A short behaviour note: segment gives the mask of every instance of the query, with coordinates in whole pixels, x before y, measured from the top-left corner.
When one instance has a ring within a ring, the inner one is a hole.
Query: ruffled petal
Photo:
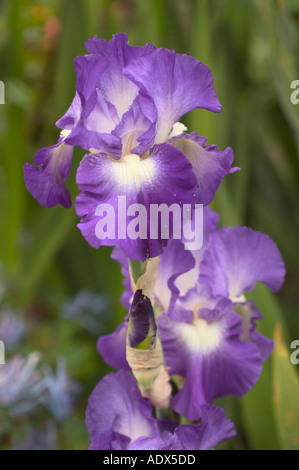
[[[237,169],[236,168],[232,169],[231,166],[234,159],[234,155],[232,150],[229,146],[226,150],[221,151],[214,145],[210,145],[206,146],[207,139],[204,137],[199,137],[197,133],[194,132],[190,134],[184,133],[171,139],[170,143],[177,148],[182,151],[191,163],[199,185],[200,202],[205,205],[210,204],[214,198],[216,192],[224,176]]]
[[[187,273],[191,271],[195,265],[195,260],[190,251],[186,250],[182,240],[170,240],[159,259],[158,274],[154,292],[156,300],[164,310],[172,309],[180,293],[179,289],[176,285],[176,280],[185,273]]]
[[[211,287],[213,294],[227,297],[236,302],[244,292],[253,290],[255,286],[256,282],[262,282],[275,292],[279,290],[283,282],[285,274],[285,267],[277,246],[269,236],[246,227],[237,226],[235,230],[231,227],[223,227],[210,236],[200,268],[200,282],[206,283]]]
[[[251,341],[258,347],[262,360],[265,361],[269,358],[273,351],[274,347],[274,341],[264,336],[257,331],[257,327],[256,322],[263,319],[263,315],[260,312],[255,305],[253,299],[252,301],[241,303],[236,303],[234,306],[234,311],[240,315],[242,319],[242,324],[243,332],[240,338],[243,341]]]
[[[174,124],[179,121],[180,117],[195,108],[202,108],[216,112],[220,112],[221,107],[213,87],[213,77],[208,67],[191,56],[177,54],[173,51],[165,49],[158,49],[153,52],[130,62],[125,68],[123,73],[127,77],[150,96],[154,101],[158,113],[156,143],[166,142]]]
[[[183,449],[188,450],[210,450],[220,443],[233,437],[237,434],[233,422],[226,418],[224,410],[218,407],[211,405],[203,405],[201,408],[201,423],[194,425],[182,425],[177,427],[175,433],[181,444]]]
[[[135,83],[124,76],[123,69],[133,60],[138,58],[138,61],[142,57],[155,49],[153,45],[149,44],[143,47],[139,47],[129,46],[126,34],[120,33],[113,36],[111,41],[107,42],[102,39],[95,37],[90,38],[85,44],[88,51],[92,54],[100,55],[108,60],[109,65],[102,75],[97,85],[106,100],[115,106],[117,110],[119,118],[127,111],[137,95],[139,90]]]
[[[72,160],[73,147],[63,142],[50,147],[39,150],[35,156],[35,163],[38,167],[33,166],[27,163],[24,166],[24,178],[26,187],[30,194],[42,205],[48,208],[52,207],[60,203],[62,205],[67,208],[71,208],[71,197],[64,183],[70,173]]]
[[[78,92],[76,90],[76,93],[72,103],[70,107],[67,111],[62,118],[61,118],[56,122],[56,126],[60,128],[61,129],[73,129],[79,121],[82,110],[81,100]]]
[[[119,121],[117,111],[112,103],[107,102],[98,86],[102,76],[109,63],[105,57],[93,54],[91,55],[80,56],[75,59],[75,66],[77,78],[76,89],[76,95],[71,106],[67,112],[57,123],[58,127],[65,125],[72,130],[68,138],[68,143],[74,146],[79,146],[87,150],[92,149],[103,150],[119,157],[121,153],[121,141],[116,135],[111,135],[111,131]]]
[[[211,405],[202,405],[200,412],[201,423],[197,424],[192,424],[179,425],[171,432],[163,432],[160,437],[156,438],[145,437],[141,437],[135,441],[130,445],[129,449],[142,450],[210,450],[222,442],[236,436],[236,431],[234,425],[225,415],[224,410],[218,407]]]

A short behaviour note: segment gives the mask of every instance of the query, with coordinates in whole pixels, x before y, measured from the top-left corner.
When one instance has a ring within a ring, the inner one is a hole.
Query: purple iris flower
[[[284,263],[276,244],[269,236],[246,227],[237,226],[234,230],[232,227],[224,227],[212,234],[205,250],[200,268],[199,282],[206,284],[210,287],[213,297],[221,296],[232,301],[234,311],[238,313],[242,319],[242,327],[244,332],[241,338],[245,341],[249,340],[255,343],[259,349],[263,361],[269,357],[273,349],[273,342],[259,334],[256,330],[255,321],[263,318],[262,314],[256,307],[253,301],[246,301],[246,293],[253,290],[257,282],[262,282],[274,292],[278,292],[283,283],[286,271]]]
[[[207,246],[204,255],[200,270],[200,282],[207,284],[211,287],[214,296],[220,295],[230,299],[234,302],[242,302],[244,293],[254,289],[256,282],[261,282],[265,284],[276,293],[281,287],[285,274],[285,267],[277,246],[268,235],[253,230],[247,227],[237,226],[236,229],[229,227],[223,227],[211,235]]]
[[[140,450],[144,449],[151,450],[210,450],[221,442],[235,436],[235,430],[232,422],[226,418],[223,410],[211,405],[203,405],[200,418],[202,423],[191,425],[179,425],[167,420],[158,420],[152,417],[152,407],[149,401],[141,396],[133,376],[123,371],[116,373],[110,373],[99,382],[90,396],[86,412],[86,425],[89,432],[91,442],[90,450]]]
[[[34,161],[39,168],[25,164],[25,181],[28,190],[40,203],[49,207],[59,203],[70,207],[70,198],[64,183],[70,171],[72,146],[78,145],[89,152],[80,163],[77,173],[77,182],[80,192],[76,202],[76,211],[81,220],[79,228],[90,245],[97,248],[101,245],[119,245],[130,259],[144,259],[159,255],[167,242],[161,235],[156,239],[150,236],[149,205],[159,205],[210,204],[224,176],[232,171],[233,151],[229,148],[222,152],[213,145],[206,146],[206,138],[200,137],[195,133],[185,134],[186,128],[178,119],[196,107],[219,113],[221,108],[213,86],[213,78],[208,67],[191,56],[164,49],[157,49],[149,44],[143,47],[129,47],[126,35],[119,33],[109,42],[94,37],[85,42],[89,54],[75,59],[77,82],[75,99],[67,112],[56,124],[63,129],[63,140],[55,146],[39,151]],[[146,207],[147,215],[142,214],[145,232],[133,240],[126,236],[125,229],[136,214],[131,206],[136,203]],[[96,209],[104,204],[112,207],[117,213],[114,226],[104,237],[98,236],[96,229],[104,214]],[[128,217],[124,223],[119,219],[124,211]],[[120,198],[125,198],[127,206],[119,205]]]
[[[242,341],[243,330],[241,317],[232,310],[230,303],[222,299],[217,302],[215,306],[211,308],[212,299],[206,289],[197,290],[197,295],[190,297],[186,303],[181,303],[175,310],[168,314],[164,313],[159,317],[159,325],[165,360],[169,368],[169,375],[178,375],[184,378],[183,387],[172,399],[171,404],[174,410],[192,420],[199,419],[201,405],[205,403],[212,403],[214,399],[230,394],[240,397],[246,393],[254,386],[260,375],[262,367],[262,359],[257,346],[250,341]]]
[[[275,292],[281,287],[285,273],[283,261],[275,243],[266,235],[238,225],[235,230],[230,227],[224,227],[210,234],[199,268],[199,282],[177,301],[175,308],[159,317],[159,324],[166,364],[170,367],[169,373],[181,375],[185,379],[183,387],[172,399],[172,406],[178,412],[191,419],[196,419],[202,403],[212,402],[215,398],[230,394],[240,397],[249,391],[259,378],[263,362],[268,358],[273,349],[273,341],[264,337],[256,331],[256,321],[263,318],[253,301],[247,302],[244,293],[253,289],[257,281],[263,282]]]

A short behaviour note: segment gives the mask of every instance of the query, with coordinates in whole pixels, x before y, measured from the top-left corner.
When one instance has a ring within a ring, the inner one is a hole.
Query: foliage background
[[[277,242],[287,266],[287,277],[281,292],[275,297],[259,285],[253,295],[265,317],[260,330],[271,338],[275,334],[278,346],[272,359],[265,364],[262,377],[254,389],[242,400],[228,398],[219,402],[236,423],[239,436],[221,447],[233,449],[274,449],[299,448],[298,367],[290,364],[290,342],[299,338],[298,303],[298,270],[299,260],[298,239],[299,217],[298,207],[299,175],[299,107],[290,103],[291,82],[299,78],[299,4],[297,0],[56,0],[47,1],[1,0],[0,6],[0,79],[5,83],[6,103],[0,107],[0,238],[1,282],[5,290],[4,300],[32,326],[31,333],[18,352],[24,354],[38,349],[50,364],[54,364],[58,356],[66,357],[68,374],[83,386],[74,411],[66,421],[58,425],[57,447],[61,449],[87,448],[89,441],[84,425],[84,413],[88,396],[97,382],[109,370],[95,351],[96,337],[64,320],[59,313],[62,303],[83,289],[108,296],[108,307],[100,319],[103,334],[111,332],[126,314],[118,302],[122,288],[119,266],[110,259],[110,249],[105,248],[95,251],[87,245],[76,226],[78,220],[73,207],[69,210],[59,207],[48,210],[40,206],[26,191],[23,180],[23,163],[32,163],[36,150],[56,143],[59,134],[54,124],[71,103],[75,89],[74,57],[85,53],[84,41],[93,35],[109,40],[112,34],[120,31],[127,32],[131,45],[143,45],[148,42],[195,56],[209,66],[215,79],[215,88],[223,107],[220,115],[198,110],[192,112],[183,120],[188,128],[208,137],[208,143],[218,145],[221,150],[230,145],[235,153],[235,162],[243,170],[225,179],[212,206],[220,212],[222,225],[242,224],[267,233]],[[32,424],[33,417],[28,413],[16,422],[12,420],[10,430],[0,437],[1,448],[9,448]],[[76,149],[72,173],[68,181],[73,201],[76,197],[75,172],[83,153]],[[40,422],[48,418],[41,414]]]

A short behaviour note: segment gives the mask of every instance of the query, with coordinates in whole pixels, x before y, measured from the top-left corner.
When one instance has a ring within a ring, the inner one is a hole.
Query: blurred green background
[[[64,302],[85,290],[106,296],[108,306],[100,319],[102,333],[112,332],[126,313],[118,302],[122,290],[120,268],[110,257],[110,249],[102,248],[97,251],[88,246],[76,226],[78,219],[73,208],[69,210],[59,207],[48,209],[42,207],[27,193],[23,180],[23,163],[32,163],[36,150],[56,143],[59,132],[54,125],[71,103],[75,90],[74,57],[85,53],[84,43],[92,34],[110,41],[112,33],[127,32],[131,45],[143,45],[148,42],[194,56],[209,66],[215,79],[215,88],[223,107],[220,115],[197,110],[182,119],[189,129],[207,137],[209,144],[217,144],[221,150],[230,145],[235,153],[235,163],[243,170],[225,179],[212,206],[220,212],[222,225],[242,224],[267,233],[277,242],[287,267],[287,276],[282,290],[275,297],[260,285],[252,294],[265,317],[259,329],[270,338],[275,335],[278,345],[271,360],[264,365],[263,375],[254,389],[241,400],[229,398],[219,401],[237,425],[238,437],[220,447],[232,449],[299,449],[299,401],[298,366],[290,363],[290,342],[299,338],[298,240],[299,220],[298,202],[299,182],[299,107],[290,102],[291,82],[299,78],[299,0],[53,0],[49,1],[1,0],[0,5],[0,78],[5,84],[5,105],[0,105],[0,282],[4,292],[3,305],[17,311],[30,326],[30,333],[16,352],[25,355],[36,349],[53,366],[58,356],[66,357],[68,374],[81,385],[74,412],[58,426],[57,447],[61,449],[87,448],[89,441],[84,425],[84,414],[88,396],[99,379],[109,370],[96,352],[96,336],[66,320],[59,313]],[[21,437],[36,419],[42,420],[29,412],[16,420],[12,418],[4,434],[0,435],[0,448],[11,448],[17,434]],[[76,148],[72,173],[67,183],[74,201],[76,196],[75,173],[83,152]]]

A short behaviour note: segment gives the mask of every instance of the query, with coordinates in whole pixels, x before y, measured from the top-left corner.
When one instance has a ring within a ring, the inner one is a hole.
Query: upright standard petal
[[[133,153],[142,156],[146,153],[153,144],[156,130],[156,126],[157,114],[155,106],[151,98],[140,91],[129,108],[123,115],[120,122],[115,128],[112,133],[121,139],[122,143],[122,155],[125,155]]]
[[[111,135],[111,131],[119,121],[118,115],[114,105],[106,100],[98,86],[105,69],[107,69],[109,63],[106,58],[99,55],[92,54],[83,56],[76,57],[74,61],[77,79],[76,88],[76,94],[71,106],[64,116],[57,122],[58,128],[66,124],[72,131],[68,137],[68,143],[74,146],[78,145],[87,150],[92,149],[101,149],[120,156],[121,148],[121,141],[117,136]]]
[[[143,47],[136,47],[128,45],[128,40],[126,34],[120,33],[114,35],[111,41],[107,42],[102,39],[98,39],[95,37],[90,38],[85,44],[88,51],[92,54],[103,56],[108,61],[109,65],[101,76],[100,80],[97,85],[100,89],[105,99],[109,102],[114,105],[117,110],[119,118],[127,111],[137,95],[139,90],[137,85],[123,74],[123,69],[134,59],[140,60],[145,55],[146,55],[155,49],[154,45],[148,44]]]
[[[75,59],[75,66],[77,78],[76,91],[76,96],[69,110],[57,123],[58,127],[72,128],[72,132],[69,137],[71,145],[79,145],[86,150],[95,149],[107,152],[115,158],[120,158],[122,150],[122,142],[117,132],[112,132],[120,122],[124,114],[128,112],[139,92],[138,86],[123,75],[123,69],[130,61],[148,53],[155,49],[151,44],[143,47],[129,47],[126,34],[116,34],[110,42],[94,37],[85,42],[90,55],[80,56]],[[142,99],[142,112],[138,114],[148,120],[148,103]],[[152,128],[151,134],[155,132],[155,123],[151,122],[149,124]],[[71,126],[70,122],[75,111],[76,118]],[[125,126],[128,127],[128,119],[126,118]]]
[[[123,74],[149,95],[154,101],[158,113],[156,143],[166,142],[174,124],[179,121],[180,117],[195,108],[202,108],[216,112],[220,112],[221,106],[216,95],[213,85],[213,77],[208,67],[191,56],[179,54],[166,49],[158,49],[153,52],[130,62],[125,68]]]
[[[71,197],[64,183],[70,173],[73,151],[73,147],[63,142],[53,146],[39,150],[35,156],[35,163],[38,167],[26,163],[24,166],[24,178],[26,187],[29,193],[42,205],[48,208],[52,207],[60,203],[62,205],[67,208],[71,208]]]
[[[65,114],[56,122],[56,126],[61,129],[66,129],[70,130],[73,129],[78,122],[79,121],[82,109],[81,100],[78,92],[76,90],[76,93],[71,105]]]
[[[253,290],[256,282],[261,282],[265,284],[274,291],[278,291],[283,283],[285,272],[285,267],[282,258],[276,245],[269,236],[246,227],[237,226],[235,230],[231,227],[223,227],[210,236],[200,268],[200,282],[207,283],[211,288],[214,296],[220,295],[229,298],[233,301],[239,301],[244,292]]]

